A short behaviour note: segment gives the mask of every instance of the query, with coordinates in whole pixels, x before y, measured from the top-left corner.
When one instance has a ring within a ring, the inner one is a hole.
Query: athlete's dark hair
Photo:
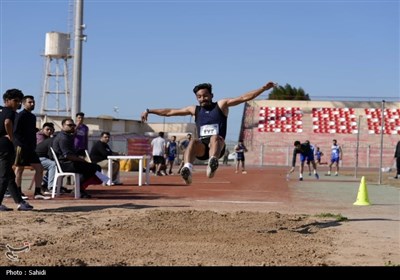
[[[294,146],[300,145],[301,144],[300,141],[295,141],[294,144]]]
[[[208,93],[212,93],[212,85],[209,83],[201,83],[203,84],[199,84],[194,87],[193,92],[196,94],[199,90],[204,89],[206,89],[210,92]]]

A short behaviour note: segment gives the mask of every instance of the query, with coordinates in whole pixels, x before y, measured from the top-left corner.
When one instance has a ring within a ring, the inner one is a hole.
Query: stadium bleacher
[[[358,133],[358,127],[356,118],[355,113],[353,108],[312,108],[312,112],[313,130],[314,133],[329,133],[350,134],[354,134]]]
[[[260,107],[259,114],[258,132],[271,132],[294,133],[299,133],[303,131],[303,123],[302,118],[303,114],[301,109],[298,107]]]
[[[383,134],[400,134],[400,109],[384,109],[384,121]],[[381,132],[382,110],[373,108],[365,108],[365,113],[367,121],[368,131],[369,134],[380,134]]]

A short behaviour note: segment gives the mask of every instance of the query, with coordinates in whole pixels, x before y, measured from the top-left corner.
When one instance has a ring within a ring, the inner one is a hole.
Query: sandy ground
[[[135,205],[127,204],[116,207],[91,212],[69,213],[43,213],[39,216],[13,214],[7,222],[2,221],[3,233],[3,249],[8,244],[21,245],[28,239],[32,247],[30,252],[20,254],[18,265],[49,266],[144,266],[154,265],[169,266],[173,265],[188,266],[243,265],[247,266],[280,265],[335,265],[326,261],[327,255],[334,249],[333,238],[325,228],[334,225],[336,221],[322,220],[318,221],[304,215],[284,215],[276,212],[266,213],[258,213],[243,211],[237,212],[219,213],[212,211],[185,210],[181,211],[161,210],[151,210],[137,211]],[[10,261],[3,257],[0,261],[0,265],[9,265]],[[20,232],[16,236],[15,231]]]
[[[385,266],[400,265],[399,189],[393,187],[369,186],[370,196],[375,204],[365,207],[352,206],[358,186],[357,180],[331,178],[319,181],[306,178],[305,182],[290,182],[285,187],[290,195],[285,195],[272,199],[272,193],[263,187],[264,198],[256,187],[248,184],[245,190],[253,190],[253,196],[240,194],[232,199],[232,194],[242,191],[239,178],[232,180],[230,172],[222,172],[214,182],[219,183],[231,196],[216,195],[216,185],[209,185],[215,194],[201,197],[176,197],[176,193],[190,192],[180,186],[175,188],[170,184],[160,185],[146,190],[146,196],[139,199],[112,199],[34,201],[35,212],[4,212],[0,214],[0,266],[239,266],[339,266],[343,265],[360,266]],[[263,181],[272,176],[256,170],[248,174],[257,182],[257,175]],[[11,247],[20,248],[29,243],[29,250],[7,254]],[[168,180],[179,182],[179,177],[169,176]],[[148,196],[157,190],[157,199]],[[153,183],[168,179],[152,178]],[[205,190],[207,186],[203,185],[197,189]],[[222,184],[229,179],[232,184]],[[335,214],[323,217],[323,213]],[[11,201],[6,201],[8,206],[12,206]],[[168,197],[173,189],[174,195]]]

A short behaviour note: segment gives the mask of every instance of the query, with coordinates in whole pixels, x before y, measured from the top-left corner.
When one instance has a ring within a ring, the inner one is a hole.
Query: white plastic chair
[[[85,159],[86,161],[92,163],[92,161],[90,157],[90,155],[88,151],[88,150],[85,149],[85,157],[86,155]],[[107,173],[107,169],[103,169],[102,167],[101,172],[101,173],[107,176],[108,172]],[[108,185],[107,184],[103,182],[102,185],[104,186]],[[118,178],[119,180],[119,175]]]
[[[57,157],[52,147],[50,147],[52,154],[57,166],[54,179],[52,193],[52,198],[54,198],[56,194],[56,190],[57,191],[57,195],[59,195],[62,182],[63,178],[68,176],[73,177],[73,179],[75,183],[75,199],[80,199],[80,175],[79,173],[67,172],[63,172],[61,166]]]
[[[89,152],[87,152],[89,151],[85,149],[85,157],[86,155],[85,160],[87,161],[91,163],[92,163]]]

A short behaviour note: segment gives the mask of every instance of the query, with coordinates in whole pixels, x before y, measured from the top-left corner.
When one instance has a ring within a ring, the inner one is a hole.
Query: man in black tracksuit
[[[400,173],[400,142],[399,140],[396,146],[394,157],[395,159],[396,157],[396,164],[397,170],[396,174],[394,178],[397,179],[399,179]]]

